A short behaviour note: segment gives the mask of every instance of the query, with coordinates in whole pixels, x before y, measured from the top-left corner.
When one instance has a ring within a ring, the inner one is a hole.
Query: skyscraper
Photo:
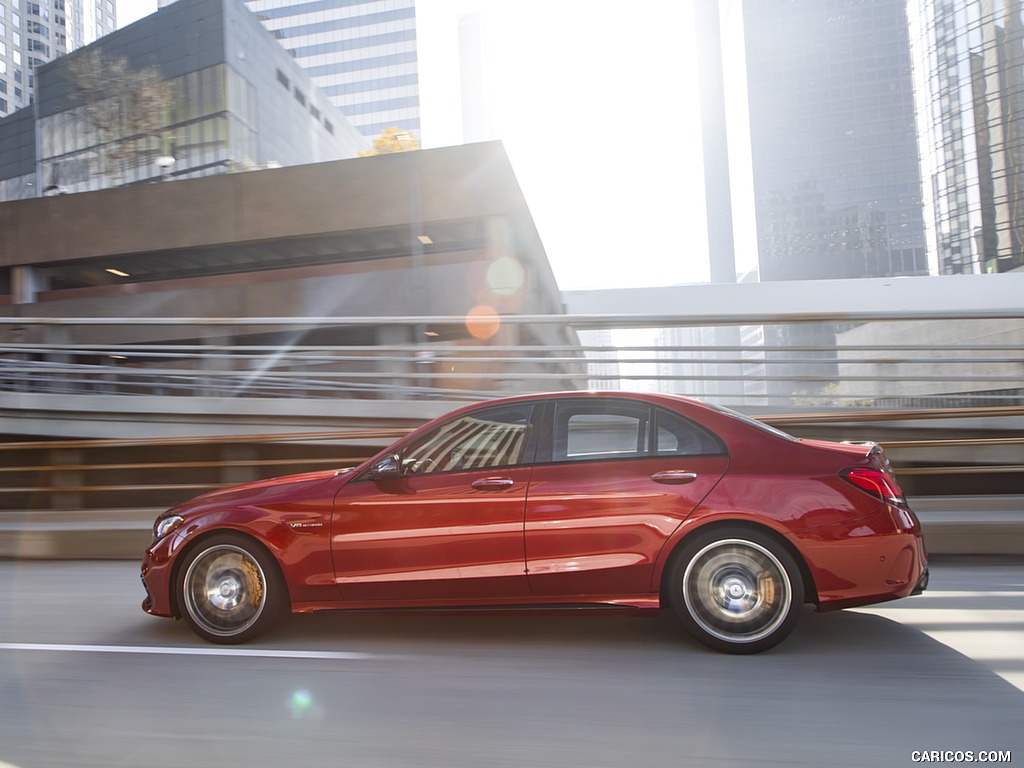
[[[784,280],[870,277],[927,274],[927,267],[906,0],[757,0],[743,3],[760,280]]]
[[[914,0],[909,4],[912,43],[915,53],[922,159],[927,180],[925,195],[930,248],[934,256],[934,269],[945,274],[1011,271],[1024,265],[1024,48],[1024,24],[1021,0],[996,3],[979,0]]]
[[[114,0],[0,0],[0,119],[33,102],[35,70],[44,63],[83,46],[116,29],[116,6]]]
[[[364,136],[375,137],[385,128],[396,127],[419,133],[420,122],[415,0],[381,0],[371,3],[359,0],[245,0],[245,4],[262,22],[307,72],[316,86],[339,108]]]

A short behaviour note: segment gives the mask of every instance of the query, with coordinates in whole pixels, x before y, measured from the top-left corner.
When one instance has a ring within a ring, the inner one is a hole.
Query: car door
[[[485,408],[454,417],[398,449],[390,477],[369,471],[341,489],[335,499],[331,536],[336,579],[343,600],[364,601],[422,600],[436,602],[529,596],[523,538],[525,502],[534,443],[531,426],[532,403]]]
[[[724,444],[706,429],[679,414],[639,400],[595,397],[557,400],[549,405],[543,422],[551,438],[540,447],[532,478],[526,510],[526,559],[531,591],[535,596],[637,595],[651,593],[653,568],[664,543],[721,478],[729,463]]]

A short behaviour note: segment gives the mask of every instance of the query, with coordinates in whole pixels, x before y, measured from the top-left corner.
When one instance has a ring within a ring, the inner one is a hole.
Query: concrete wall
[[[1024,320],[986,320],[944,322],[940,320],[866,324],[838,334],[839,384],[840,395],[854,394],[868,398],[909,397],[1024,388],[1024,363],[984,362],[985,358],[1005,357],[1005,353],[953,349],[942,351],[912,349],[901,352],[901,359],[893,359],[893,352],[848,350],[843,347],[862,345],[888,345],[899,343],[922,347],[934,345],[1001,345],[1024,350]],[[969,366],[955,363],[918,363],[914,359],[925,357],[970,362]],[[844,358],[878,359],[877,363],[843,364]],[[852,374],[869,377],[868,381],[847,382],[844,377]],[[984,381],[985,376],[1010,379],[1004,382]],[[899,377],[899,382],[886,381],[887,377]],[[959,380],[945,380],[955,373]],[[970,375],[977,375],[979,379],[969,380]]]
[[[4,235],[0,257],[0,267],[54,263],[79,259],[303,236],[426,221],[508,215],[539,246],[536,231],[502,145],[493,143],[413,152],[136,187],[111,189],[52,198],[14,201],[0,205],[0,230]],[[546,257],[542,256],[549,281],[553,283]]]

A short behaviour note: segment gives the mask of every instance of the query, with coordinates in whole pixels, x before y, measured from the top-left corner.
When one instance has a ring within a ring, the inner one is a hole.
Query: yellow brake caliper
[[[251,605],[258,608],[261,603],[263,595],[263,586],[259,571],[254,563],[247,559],[241,564],[245,574],[247,589]]]

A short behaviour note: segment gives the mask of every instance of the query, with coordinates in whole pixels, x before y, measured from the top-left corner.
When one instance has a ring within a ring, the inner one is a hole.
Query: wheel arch
[[[669,565],[677,554],[698,536],[721,530],[745,529],[756,532],[767,537],[784,549],[792,556],[799,569],[804,588],[805,603],[809,602],[818,605],[819,601],[818,593],[810,567],[799,549],[783,534],[769,526],[746,519],[717,519],[692,529],[675,542],[663,560],[659,586],[659,597],[662,607],[665,608],[670,570]]]

